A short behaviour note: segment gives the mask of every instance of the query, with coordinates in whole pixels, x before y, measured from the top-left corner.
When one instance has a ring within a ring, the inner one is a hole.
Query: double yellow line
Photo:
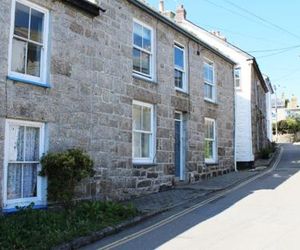
[[[211,202],[216,200],[221,197],[234,191],[244,186],[265,175],[271,172],[276,169],[280,161],[282,156],[283,150],[281,147],[280,150],[279,156],[276,161],[270,169],[245,181],[233,187],[223,191],[210,198],[182,211],[169,217],[142,230],[138,232],[132,234],[112,243],[98,249],[99,250],[109,250],[124,244],[135,239],[144,235],[177,219],[203,206]]]

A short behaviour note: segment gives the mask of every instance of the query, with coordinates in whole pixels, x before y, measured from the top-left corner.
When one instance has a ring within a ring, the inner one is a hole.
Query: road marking
[[[150,226],[138,232],[132,234],[112,243],[100,248],[97,249],[99,250],[108,250],[113,248],[124,244],[130,241],[146,234],[173,221],[197,209],[230,193],[238,189],[271,172],[276,169],[280,161],[282,156],[283,150],[284,149],[280,148],[280,152],[278,157],[276,161],[270,169],[247,180],[233,187],[226,190],[222,191],[218,194],[186,209],[165,219]]]

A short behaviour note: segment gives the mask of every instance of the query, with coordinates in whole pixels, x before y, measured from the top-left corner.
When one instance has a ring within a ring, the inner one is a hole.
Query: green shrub
[[[136,209],[131,206],[123,205],[111,202],[89,201],[75,203],[72,209],[66,210],[62,209],[56,210],[35,210],[30,207],[24,208],[19,212],[14,214],[3,216],[0,215],[0,249],[35,249],[39,250],[46,249],[50,249],[58,245],[72,240],[78,237],[85,236],[109,226],[115,225],[138,214]]]
[[[70,207],[73,198],[76,185],[83,179],[94,175],[93,162],[90,158],[86,153],[79,149],[70,149],[63,152],[54,153],[50,153],[42,157],[41,161],[42,169],[40,173],[41,176],[48,176],[48,199],[51,201],[55,201],[61,203],[66,207]]]
[[[276,151],[277,146],[276,142],[271,142],[270,148],[273,153]]]
[[[260,151],[260,157],[263,159],[269,159],[272,152],[272,151],[271,147],[267,147],[263,149]]]

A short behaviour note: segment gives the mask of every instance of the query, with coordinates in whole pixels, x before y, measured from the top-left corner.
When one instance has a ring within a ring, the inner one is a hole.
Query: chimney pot
[[[165,10],[164,5],[164,0],[160,0],[159,5],[159,12],[164,13]]]
[[[176,22],[181,22],[187,19],[186,18],[187,13],[185,9],[183,4],[182,4],[178,6],[176,10]]]

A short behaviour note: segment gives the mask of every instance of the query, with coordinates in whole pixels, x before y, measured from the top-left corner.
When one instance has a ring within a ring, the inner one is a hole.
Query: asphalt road
[[[210,202],[199,204],[196,200],[186,205],[167,212],[128,229],[116,235],[106,238],[83,249],[123,249],[133,250],[154,249],[220,249],[224,250],[247,249],[300,249],[300,145],[285,144],[281,159],[275,170],[243,186],[229,192],[220,193],[217,199],[212,198]]]

